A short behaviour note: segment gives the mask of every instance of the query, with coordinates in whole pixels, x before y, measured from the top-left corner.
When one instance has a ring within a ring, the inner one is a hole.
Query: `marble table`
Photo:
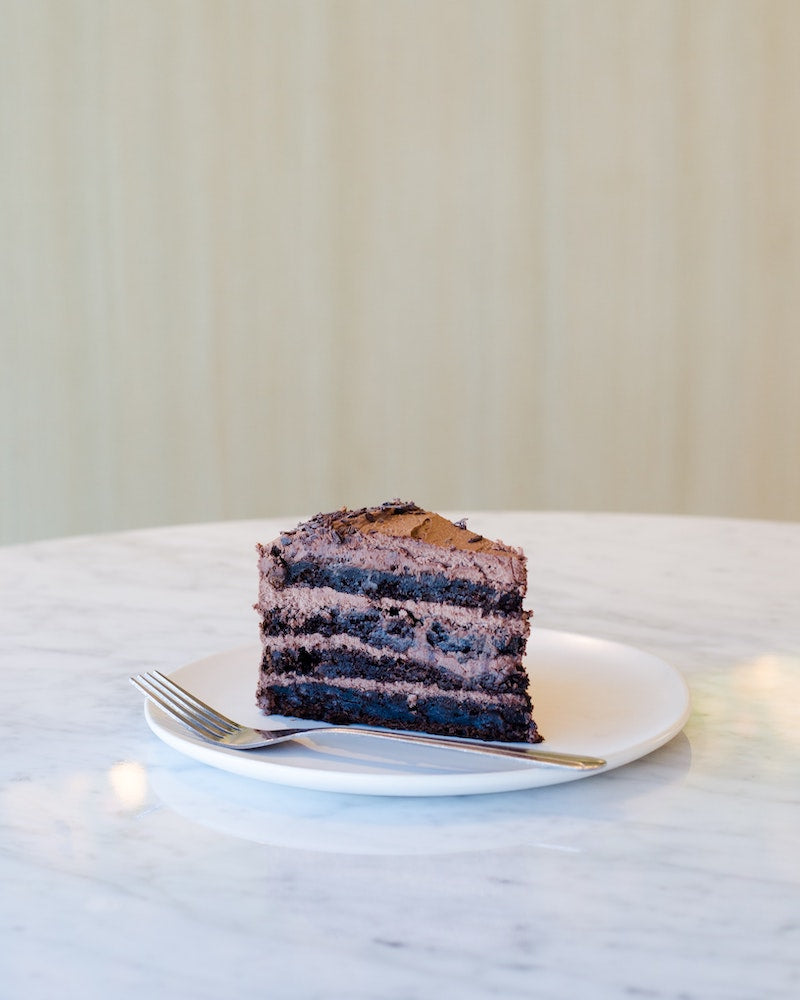
[[[800,988],[800,524],[668,517],[558,513],[474,513],[469,525],[527,549],[536,626],[630,643],[672,663],[687,679],[694,708],[684,731],[665,746],[625,767],[568,784],[491,795],[393,798],[309,791],[252,780],[197,763],[159,741],[144,722],[142,699],[127,678],[145,667],[171,670],[200,657],[256,640],[254,545],[297,521],[219,523],[48,541],[0,549],[0,702],[3,712],[0,770],[0,995],[11,999],[258,996],[359,1000],[541,996],[551,998],[795,998]]]

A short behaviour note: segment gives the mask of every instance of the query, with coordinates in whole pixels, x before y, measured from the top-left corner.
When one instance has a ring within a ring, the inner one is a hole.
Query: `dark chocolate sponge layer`
[[[308,560],[290,562],[280,556],[283,568],[283,586],[327,587],[344,593],[365,595],[369,597],[444,603],[508,614],[518,614],[522,609],[522,597],[518,590],[503,591],[486,584],[480,584],[435,573],[421,573],[417,575],[401,575],[377,569],[367,569],[339,564],[320,566]]]
[[[476,699],[421,695],[411,701],[405,695],[379,691],[362,692],[354,689],[344,689],[320,682],[309,681],[291,685],[271,684],[269,695],[259,694],[258,703],[266,713],[309,718],[336,724],[356,723],[395,729],[422,730],[429,733],[495,741],[540,742],[541,738],[530,721],[530,703],[521,701],[517,708]]]

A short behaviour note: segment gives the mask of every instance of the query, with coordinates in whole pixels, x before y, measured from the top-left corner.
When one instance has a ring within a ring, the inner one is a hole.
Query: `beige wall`
[[[683,512],[797,519],[800,508],[800,2],[617,0],[247,2],[243,0],[0,0],[0,541],[189,520],[305,513],[402,495],[441,509],[519,507]]]

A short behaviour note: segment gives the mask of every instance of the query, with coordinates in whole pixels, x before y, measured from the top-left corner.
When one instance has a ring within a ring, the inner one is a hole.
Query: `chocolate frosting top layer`
[[[319,514],[307,522],[308,526],[326,527],[341,535],[347,535],[357,531],[367,534],[374,533],[403,538],[414,538],[435,546],[466,551],[488,552],[500,556],[511,557],[520,553],[501,542],[488,539],[468,529],[464,523],[453,523],[440,515],[423,509],[412,502],[395,499],[378,506],[353,510],[343,509],[326,514]]]

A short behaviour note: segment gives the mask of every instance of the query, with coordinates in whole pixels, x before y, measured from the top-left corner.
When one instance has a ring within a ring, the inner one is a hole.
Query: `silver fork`
[[[266,730],[255,729],[238,724],[202,701],[160,672],[155,670],[129,678],[131,682],[166,713],[204,740],[233,750],[246,750],[268,747],[308,734],[354,732],[376,738],[407,742],[421,745],[443,747],[464,752],[485,754],[522,759],[532,763],[552,767],[564,767],[582,770],[594,770],[605,766],[606,761],[600,758],[543,751],[532,748],[514,748],[479,742],[421,734],[409,734],[350,725]]]

